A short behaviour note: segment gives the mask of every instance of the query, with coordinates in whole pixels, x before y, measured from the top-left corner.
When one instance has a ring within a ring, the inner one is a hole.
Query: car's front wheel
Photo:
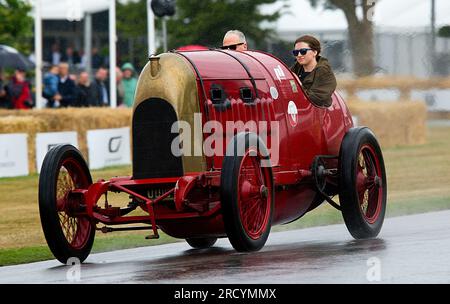
[[[253,133],[241,133],[235,136],[230,146],[234,151],[228,150],[226,155],[223,161],[221,179],[221,204],[224,223],[227,235],[233,247],[238,251],[255,251],[260,249],[264,246],[270,232],[274,205],[274,195],[272,169],[268,160],[268,154],[267,149],[260,139]]]
[[[85,261],[91,250],[94,240],[96,225],[85,214],[85,207],[79,199],[79,196],[72,195],[74,190],[87,190],[92,183],[92,179],[87,165],[79,151],[74,147],[70,145],[61,145],[54,148],[48,152],[44,160],[40,174],[39,181],[39,207],[41,222],[44,234],[49,247],[53,254],[61,263],[66,264],[69,258],[76,258],[81,262]]]

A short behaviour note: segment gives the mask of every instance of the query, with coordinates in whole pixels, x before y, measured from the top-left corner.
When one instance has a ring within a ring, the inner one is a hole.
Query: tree
[[[0,39],[1,43],[14,47],[23,52],[29,53],[32,50],[29,41],[32,36],[32,31],[33,19],[29,14],[31,10],[31,6],[26,1],[20,0],[0,0]]]
[[[344,13],[347,20],[351,51],[352,51],[352,58],[354,69],[354,73],[358,76],[365,76],[373,74],[374,70],[374,59],[373,26],[372,17],[376,0],[309,0],[314,8],[321,4],[326,9],[341,9]]]
[[[450,38],[450,25],[446,25],[446,26],[441,27],[438,32],[438,36],[444,38]]]
[[[132,37],[136,38],[146,34],[147,28],[147,15],[146,17],[147,10],[146,6],[147,2],[146,0],[139,0],[137,1],[117,2],[117,10],[116,14],[117,22],[116,24],[118,32],[128,37]]]
[[[261,5],[279,2],[276,0],[205,0],[199,1],[181,0],[177,0],[177,12],[174,18],[168,20],[169,44],[169,48],[176,48],[184,45],[197,44],[208,46],[219,46],[222,42],[223,36],[228,30],[235,29],[243,31],[248,39],[254,43],[253,47],[259,48],[265,45],[265,41],[273,34],[273,30],[266,28],[262,28],[261,23],[266,22],[273,22],[279,19],[287,5],[285,4],[278,10],[270,14],[263,14],[260,10]],[[284,2],[287,0],[280,0]]]
[[[141,67],[145,65],[148,60],[146,55],[148,46],[147,43],[134,43],[134,42],[147,37],[147,7],[146,9],[147,1],[145,0],[139,0],[137,1],[129,1],[125,2],[119,1],[117,3],[116,20],[117,33],[120,39],[131,39],[133,42],[133,50],[131,58],[125,54],[121,56],[124,61],[129,61]]]

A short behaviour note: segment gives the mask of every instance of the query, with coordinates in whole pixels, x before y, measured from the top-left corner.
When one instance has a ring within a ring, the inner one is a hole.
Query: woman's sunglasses
[[[293,54],[296,58],[299,54],[303,56],[307,54],[308,51],[313,50],[310,48],[304,48],[300,49],[296,49],[292,51]]]
[[[236,50],[238,46],[245,44],[243,43],[239,43],[237,44],[225,46],[221,46],[220,48],[225,50],[227,49],[232,50]]]

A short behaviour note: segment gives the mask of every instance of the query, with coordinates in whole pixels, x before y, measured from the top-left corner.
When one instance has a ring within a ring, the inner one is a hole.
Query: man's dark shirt
[[[109,94],[109,87],[106,83],[106,81],[102,81],[98,79],[95,79],[92,84],[93,89],[94,93],[94,98],[92,103],[91,106],[107,106],[110,104],[109,99],[110,99]],[[106,93],[106,98],[108,101],[105,105],[104,101],[105,99],[104,93]]]
[[[61,77],[58,86],[58,91],[62,98],[60,102],[61,107],[75,106],[76,96],[76,86],[74,81],[68,77],[64,81]]]
[[[94,87],[91,85],[87,86],[79,84],[77,87],[77,96],[75,106],[78,107],[88,107],[92,105],[96,102],[96,96]]]

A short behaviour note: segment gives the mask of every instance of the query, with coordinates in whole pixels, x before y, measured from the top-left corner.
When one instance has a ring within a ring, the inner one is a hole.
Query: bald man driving
[[[248,47],[247,46],[247,42],[245,36],[241,31],[235,30],[229,30],[225,35],[223,41],[223,45],[220,49],[226,49],[240,51],[246,51]]]

